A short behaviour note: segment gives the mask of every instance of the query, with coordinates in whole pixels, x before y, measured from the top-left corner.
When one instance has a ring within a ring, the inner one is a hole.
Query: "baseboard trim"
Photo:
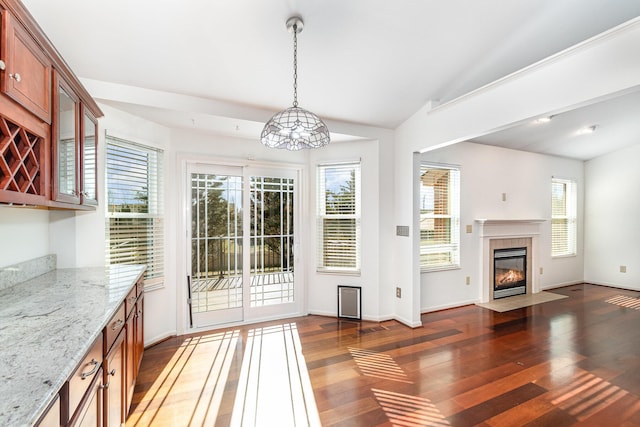
[[[144,347],[147,348],[155,345],[170,338],[176,337],[177,335],[176,331],[172,331],[170,332],[166,332],[156,336],[147,340],[145,340]]]
[[[481,301],[478,299],[473,300],[461,301],[456,303],[446,304],[425,308],[421,308],[421,314],[424,314],[432,312],[440,311],[448,309],[457,308],[469,305],[473,305]]]
[[[640,291],[640,288],[633,288],[622,285],[607,283],[604,282],[586,281],[586,280],[579,283],[582,283],[591,284],[595,285],[608,287],[613,288],[630,291],[635,292],[636,292]]]
[[[585,283],[585,281],[584,280],[580,280],[578,281],[574,281],[555,284],[545,286],[540,288],[541,291],[555,289],[563,287],[575,285]]]

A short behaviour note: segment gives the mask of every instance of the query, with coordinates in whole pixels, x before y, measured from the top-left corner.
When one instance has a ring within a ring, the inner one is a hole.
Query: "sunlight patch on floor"
[[[446,426],[450,426],[450,424],[430,400],[425,398],[388,391],[377,389],[372,389],[375,397],[390,421],[395,426],[404,426],[408,427],[431,426],[437,427]]]
[[[370,350],[349,347],[348,349],[355,361],[358,367],[363,375],[407,383],[413,383],[390,355]]]
[[[550,402],[559,407],[581,421],[585,419],[629,393],[625,390],[620,388],[590,373],[585,373],[568,385],[552,394],[557,397]]]
[[[619,296],[612,297],[604,301],[605,302],[628,308],[637,309],[635,310],[640,310],[640,298],[636,298],[627,296],[617,295]]]
[[[307,368],[301,349],[301,345],[296,324],[290,323],[271,327],[251,329],[248,334],[231,420],[231,426],[321,426],[320,421]]]
[[[154,425],[154,419],[171,420],[173,427],[213,425],[216,420],[233,357],[239,337],[239,330],[186,339],[162,371],[127,421],[127,426],[145,426]]]

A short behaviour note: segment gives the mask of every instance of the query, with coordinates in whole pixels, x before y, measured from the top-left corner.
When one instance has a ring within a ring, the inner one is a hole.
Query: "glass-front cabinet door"
[[[55,170],[53,184],[56,201],[80,204],[79,177],[79,125],[78,121],[80,104],[78,98],[64,80],[54,73],[55,90],[54,95],[57,106],[54,110],[53,131],[54,140],[53,145],[53,151],[54,157],[53,162]]]
[[[81,175],[82,183],[82,204],[97,205],[97,120],[85,107],[82,119],[82,171]]]

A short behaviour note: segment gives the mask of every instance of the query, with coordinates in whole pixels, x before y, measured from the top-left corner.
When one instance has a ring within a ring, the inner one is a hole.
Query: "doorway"
[[[282,317],[300,312],[300,294],[296,274],[298,260],[296,255],[297,205],[297,171],[293,169],[240,167],[193,163],[187,166],[187,254],[189,324],[191,328],[202,328],[263,318]]]

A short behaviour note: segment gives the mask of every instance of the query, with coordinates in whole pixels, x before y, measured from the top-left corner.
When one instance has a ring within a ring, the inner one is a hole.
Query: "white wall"
[[[640,21],[635,20],[486,86],[444,105],[435,107],[428,103],[400,126],[396,131],[396,143],[394,155],[395,197],[395,212],[396,224],[412,225],[412,230],[418,229],[417,186],[419,173],[415,153],[424,151],[428,148],[459,142],[538,117],[572,109],[618,92],[630,90],[640,86],[640,55],[633,55],[640,41]],[[413,232],[413,240],[396,238],[394,242],[395,263],[398,267],[398,278],[403,285],[403,294],[410,298],[396,301],[396,318],[412,326],[421,325],[419,303],[421,299],[420,270],[417,256],[419,250],[418,233]]]
[[[49,212],[45,210],[6,206],[0,206],[0,268],[37,258],[51,253],[49,249]]]
[[[105,115],[100,121],[99,126],[101,136],[99,141],[98,174],[100,184],[99,205],[96,211],[88,215],[76,213],[76,230],[77,252],[75,256],[77,268],[87,265],[105,265],[105,233],[106,209],[105,190],[106,186],[104,168],[106,148],[104,134],[154,147],[170,152],[170,130],[157,124],[123,112],[103,104],[99,104]],[[173,261],[175,257],[174,246],[170,240],[166,240],[165,263],[165,278],[163,287],[145,292],[145,345],[175,334],[175,265]],[[173,222],[173,211],[167,208],[165,214],[165,234],[170,230]],[[173,180],[167,178],[165,188],[165,206],[171,206],[169,189]],[[169,167],[169,155],[165,154],[164,165],[165,170]]]
[[[380,217],[379,210],[380,202],[378,141],[358,141],[332,144],[322,149],[310,152],[309,184],[309,203],[307,213],[309,231],[307,236],[314,244],[310,246],[307,256],[309,304],[309,313],[333,316],[337,316],[337,285],[361,286],[362,308],[362,318],[372,320],[380,320],[379,280],[380,248]],[[353,161],[361,160],[361,273],[357,275],[347,275],[331,273],[316,272],[317,235],[316,212],[317,183],[316,166],[323,163]]]
[[[593,283],[640,290],[640,227],[637,222],[640,217],[640,198],[638,194],[640,183],[640,144],[585,162],[585,178],[587,185],[585,208],[585,281]],[[620,273],[620,266],[626,266],[626,273]]]
[[[257,140],[227,137],[216,137],[195,131],[173,129],[172,134],[172,159],[169,163],[172,170],[167,172],[167,176],[179,176],[183,173],[180,159],[199,159],[203,161],[244,165],[258,164],[267,165],[290,165],[304,168],[301,199],[302,227],[299,231],[301,238],[301,254],[304,267],[299,273],[302,278],[307,305],[300,314],[312,313],[336,316],[337,284],[363,286],[363,317],[370,319],[379,319],[381,310],[385,310],[386,318],[390,318],[390,308],[380,302],[380,277],[388,274],[386,270],[389,263],[382,260],[380,254],[381,240],[385,239],[385,233],[381,231],[381,215],[380,200],[390,195],[390,183],[385,194],[380,188],[380,181],[392,182],[387,163],[387,173],[381,176],[379,155],[382,145],[390,152],[391,140],[381,143],[376,140],[341,142],[332,143],[322,149],[293,152],[265,148]],[[352,160],[362,159],[362,192],[363,196],[362,219],[362,275],[356,276],[317,273],[315,269],[316,242],[315,207],[316,164],[326,162]],[[178,292],[186,288],[185,273],[177,275]],[[187,312],[178,309],[178,322],[185,322]],[[176,188],[175,198],[183,197]],[[183,228],[178,223],[177,234]],[[177,240],[181,239],[180,235],[174,234]],[[182,260],[178,260],[179,265],[184,264]],[[182,299],[183,294],[176,297]],[[182,332],[179,324],[178,331]]]
[[[583,222],[583,162],[580,161],[464,142],[421,154],[422,159],[431,162],[460,165],[461,172],[461,269],[421,273],[421,311],[430,311],[479,301],[481,297],[482,279],[478,274],[481,268],[478,254],[481,250],[479,232],[475,219],[548,219],[541,227],[538,265],[543,268],[544,273],[540,278],[541,289],[562,285],[581,282],[583,278],[582,226]],[[576,180],[578,190],[578,256],[551,259],[550,221],[551,213],[551,176]],[[467,224],[472,226],[472,233],[465,233]],[[466,285],[466,276],[471,278],[471,285]],[[506,201],[502,201],[502,193],[506,193]]]

